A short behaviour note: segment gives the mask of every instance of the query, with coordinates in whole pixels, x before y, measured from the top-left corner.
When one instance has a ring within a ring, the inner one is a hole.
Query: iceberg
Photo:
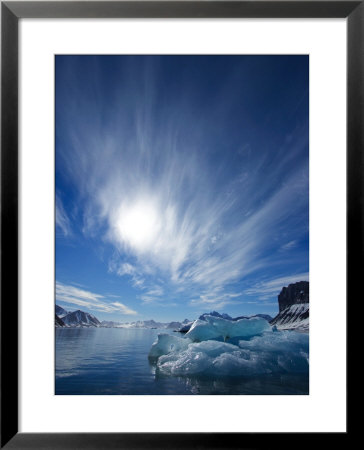
[[[196,377],[247,377],[255,375],[295,373],[308,373],[308,335],[295,332],[289,331],[285,332],[268,332],[261,336],[254,337],[248,341],[244,340],[240,341],[238,345],[211,340],[195,343],[182,337],[181,341],[186,341],[187,348],[170,351],[167,347],[167,353],[159,356],[157,364],[157,373],[162,375]]]
[[[188,339],[178,337],[173,335],[167,334],[159,334],[156,342],[154,342],[149,353],[149,359],[154,360],[158,359],[160,356],[165,355],[171,352],[175,352],[187,349],[188,345],[192,342]]]
[[[245,318],[235,321],[228,320],[218,317],[207,315],[204,320],[198,319],[194,322],[190,329],[185,336],[193,341],[199,342],[212,339],[221,339],[225,341],[235,337],[251,337],[271,330],[271,327],[267,320],[260,317]]]
[[[159,334],[157,341],[153,343],[149,355],[149,359],[156,364],[156,375],[193,378],[193,377],[221,379],[228,377],[248,377],[260,375],[299,373],[308,373],[309,363],[309,339],[307,334],[293,331],[278,331],[276,327],[271,327],[267,320],[260,317],[244,318],[234,321],[215,316],[207,315],[204,320],[198,319],[194,322],[189,331],[182,337],[169,334]]]
[[[256,336],[249,340],[239,340],[239,347],[246,349],[253,349],[257,351],[284,352],[293,352],[297,353],[303,349],[308,355],[309,347],[309,339],[308,334],[294,331],[279,331],[272,326],[273,337],[271,333],[265,333],[260,336]]]

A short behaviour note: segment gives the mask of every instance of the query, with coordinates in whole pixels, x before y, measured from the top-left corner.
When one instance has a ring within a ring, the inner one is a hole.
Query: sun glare
[[[148,250],[155,240],[161,227],[161,223],[160,216],[155,206],[148,202],[144,201],[141,201],[120,209],[117,226],[118,233],[122,241],[139,251]]]

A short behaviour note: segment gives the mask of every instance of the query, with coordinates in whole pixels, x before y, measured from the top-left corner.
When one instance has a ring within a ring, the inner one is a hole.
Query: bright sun
[[[144,201],[140,201],[131,205],[121,207],[117,223],[117,230],[119,235],[122,240],[139,251],[148,250],[155,240],[161,228],[161,220],[156,207],[149,202]]]

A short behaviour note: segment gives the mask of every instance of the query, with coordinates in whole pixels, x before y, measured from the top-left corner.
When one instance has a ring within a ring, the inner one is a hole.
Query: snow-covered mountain
[[[62,319],[62,318],[68,314],[68,312],[64,309],[58,305],[55,305],[55,312],[58,317]]]
[[[65,325],[62,319],[56,314],[55,317],[55,325],[57,328],[60,327],[64,327]]]
[[[202,320],[206,320],[206,316],[211,316],[221,318],[228,320],[233,320],[232,317],[225,313],[221,314],[216,311],[213,311],[209,313],[205,313],[201,315],[200,315],[198,319]]]
[[[138,321],[126,323],[120,323],[120,327],[125,328],[147,328],[151,329],[158,328],[166,328],[166,324],[165,323],[157,322],[153,320],[148,320],[144,321]]]
[[[195,321],[190,321],[189,319],[185,319],[182,323],[180,328],[177,328],[176,331],[178,331],[182,333],[187,333],[191,327],[194,322]]]
[[[286,330],[307,331],[309,330],[309,303],[305,303],[301,304],[294,304],[289,306],[277,315],[269,324],[274,325],[280,330]]]
[[[186,318],[187,322],[182,322],[174,321],[166,323],[162,322],[157,322],[153,320],[138,321],[126,323],[107,321],[101,321],[101,327],[105,327],[110,328],[110,327],[117,328],[136,328],[159,329],[178,329],[182,327],[186,323],[190,323]]]
[[[279,312],[281,312],[291,305],[296,304],[300,304],[309,303],[309,281],[299,281],[291,284],[287,287],[283,287],[279,295],[278,296]]]
[[[275,325],[280,330],[286,330],[309,331],[309,282],[305,281],[300,281],[283,288],[278,297],[279,309],[279,314],[274,319],[270,321],[270,325]]]
[[[192,321],[188,323],[183,325],[178,329],[176,330],[182,333],[187,333],[190,329],[194,322],[195,321]]]
[[[62,319],[65,325],[73,326],[92,327],[96,327],[100,326],[100,322],[96,317],[89,313],[80,310],[76,310],[78,311],[71,312],[66,315]]]
[[[193,323],[186,319],[182,322],[177,321],[167,322],[157,322],[152,319],[150,320],[130,322],[125,323],[113,321],[105,321],[100,322],[98,318],[91,314],[80,310],[68,312],[58,305],[56,305],[56,327],[88,327],[119,328],[136,328],[159,329],[170,329],[177,330],[187,323]]]
[[[166,326],[167,329],[177,329],[181,328],[182,324],[181,322],[173,321],[169,323]]]
[[[180,328],[184,325],[185,322],[157,322],[154,320],[139,320],[135,322],[121,323],[118,324],[117,327],[122,328],[150,328],[167,329],[171,329],[176,330]],[[104,322],[102,322],[101,326],[104,326]],[[188,319],[186,323],[189,323]]]
[[[239,316],[231,320],[236,321],[242,319],[246,319],[255,317],[259,317],[264,319],[268,321],[268,322],[272,320],[272,317],[270,315],[266,314],[254,314],[256,315],[248,316]]]
[[[121,327],[122,324],[120,322],[110,321],[104,321],[106,320],[102,321],[101,322],[100,326],[106,328],[116,328]]]

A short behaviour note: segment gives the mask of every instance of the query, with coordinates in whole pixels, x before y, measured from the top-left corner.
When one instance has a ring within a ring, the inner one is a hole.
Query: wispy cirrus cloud
[[[90,204],[86,211],[92,211],[92,218],[99,217],[98,227],[106,229],[104,238],[115,246],[118,253],[123,255],[124,262],[112,261],[108,269],[120,276],[128,276],[136,288],[148,288],[148,275],[160,276],[176,286],[190,287],[197,284],[203,288],[227,285],[263,267],[266,263],[262,255],[284,223],[288,224],[293,212],[304,208],[308,199],[300,194],[306,188],[305,167],[293,172],[283,185],[272,186],[272,191],[268,196],[260,197],[258,181],[244,191],[240,184],[232,187],[230,181],[217,193],[214,188],[214,181],[205,177],[199,166],[190,161],[182,161],[178,155],[166,152],[164,157],[167,168],[155,182],[151,172],[152,180],[144,176],[142,163],[129,159],[127,165],[134,177],[121,176],[120,169],[110,168],[103,174],[97,174],[101,183],[88,193],[87,200]],[[241,216],[237,211],[248,209],[250,214]],[[250,204],[255,196],[256,206]]]
[[[240,112],[239,138],[236,143],[226,144],[226,136],[230,136],[230,124],[240,100],[227,84],[214,96],[199,104],[193,95],[186,96],[188,86],[165,99],[163,89],[158,84],[158,69],[149,61],[143,72],[131,70],[132,78],[121,71],[123,78],[111,97],[106,99],[100,83],[94,83],[92,96],[73,97],[71,82],[66,94],[69,114],[64,116],[63,130],[68,130],[67,143],[59,157],[59,162],[78,192],[83,206],[83,232],[89,237],[99,236],[116,250],[108,265],[109,271],[130,281],[131,285],[142,291],[138,298],[144,303],[162,302],[165,290],[154,290],[156,277],[162,279],[173,298],[173,291],[190,293],[196,289],[203,293],[190,304],[226,305],[235,300],[229,296],[229,285],[277,262],[280,249],[296,241],[307,225],[308,185],[308,132],[305,124],[291,133],[289,140],[283,139],[256,151],[257,138],[251,139],[249,121],[250,111]],[[109,114],[101,120],[100,113],[107,100]],[[223,137],[218,134],[218,129],[224,130]],[[258,133],[265,133],[262,126]]]
[[[56,284],[56,301],[83,308],[89,308],[89,309],[107,313],[119,313],[125,315],[134,315],[138,313],[122,303],[113,301],[111,303],[106,296],[99,294],[71,285],[62,283],[57,281]]]
[[[202,294],[197,298],[191,300],[190,305],[194,307],[217,308],[217,309],[226,307],[224,306],[235,304],[240,302],[234,299],[241,298],[243,294],[240,292],[234,293],[228,292],[224,292],[222,288],[216,288],[212,291],[208,291],[207,293]]]
[[[145,279],[143,276],[143,272],[140,271],[140,268],[137,268],[136,266],[129,263],[121,262],[118,261],[118,257],[114,252],[114,256],[110,260],[108,264],[108,271],[117,275],[121,277],[126,277],[130,279],[133,286],[140,289],[145,289]]]
[[[293,240],[286,243],[287,244],[282,245],[281,250],[286,251],[284,250],[289,250],[296,247],[297,245],[297,241],[295,240]]]
[[[56,195],[55,212],[55,216],[56,226],[62,232],[64,236],[70,236],[72,233],[71,227],[70,220],[64,208],[63,203],[59,195]]]
[[[277,278],[264,281],[257,283],[252,287],[243,291],[247,295],[253,295],[259,297],[260,300],[265,300],[269,299],[276,298],[283,287],[295,282],[302,281],[309,281],[309,273],[307,272]]]
[[[135,315],[138,313],[120,302],[112,302],[111,304],[114,308],[115,306],[114,312],[120,312],[121,314],[128,315]]]
[[[160,303],[162,299],[163,301],[164,292],[163,288],[157,285],[153,286],[149,289],[144,292],[140,297],[140,298],[144,304],[153,303]]]

